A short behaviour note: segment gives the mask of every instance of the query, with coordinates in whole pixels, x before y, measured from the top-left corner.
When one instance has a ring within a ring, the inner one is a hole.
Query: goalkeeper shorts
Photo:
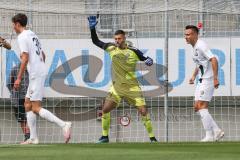
[[[127,101],[129,105],[132,105],[138,107],[144,106],[146,105],[145,100],[142,93],[141,89],[139,85],[133,85],[121,84],[119,85],[112,85],[106,98],[106,100],[110,100],[113,101],[119,105],[119,102],[120,104],[122,98]]]

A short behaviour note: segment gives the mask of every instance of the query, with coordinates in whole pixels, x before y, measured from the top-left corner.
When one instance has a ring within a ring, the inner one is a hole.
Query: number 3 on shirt
[[[38,38],[34,37],[32,39],[36,47],[37,47],[36,52],[36,53],[39,57],[41,53],[41,46],[39,42]]]

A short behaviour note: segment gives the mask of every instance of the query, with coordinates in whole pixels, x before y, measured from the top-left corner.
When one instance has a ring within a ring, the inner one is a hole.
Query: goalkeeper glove
[[[145,63],[147,66],[151,66],[153,63],[153,59],[149,57],[147,57],[146,61],[145,59]]]
[[[98,22],[97,20],[97,16],[90,16],[88,17],[89,27],[90,29],[94,29]]]

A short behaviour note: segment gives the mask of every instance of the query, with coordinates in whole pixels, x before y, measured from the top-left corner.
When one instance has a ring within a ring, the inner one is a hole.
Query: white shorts
[[[27,91],[26,98],[29,98],[31,102],[32,101],[42,101],[43,96],[44,92],[44,85],[46,77],[45,76],[41,76],[43,77],[31,78],[29,80],[29,85]]]
[[[210,102],[213,96],[214,92],[214,88],[213,79],[208,80],[204,80],[203,78],[202,83],[199,82],[196,87],[195,94],[195,101],[206,101]]]

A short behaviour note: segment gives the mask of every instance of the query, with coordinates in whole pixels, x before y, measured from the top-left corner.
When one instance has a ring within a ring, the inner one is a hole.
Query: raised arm
[[[96,26],[98,22],[97,20],[97,16],[90,16],[88,17],[89,27],[90,29],[92,42],[97,46],[105,50],[108,46],[108,43],[104,43],[103,41],[99,40],[99,39],[96,32],[95,26]]]
[[[104,41],[99,40],[98,36],[97,36],[95,27],[92,29],[90,29],[91,33],[91,38],[93,43],[97,46],[105,50],[107,47],[107,43],[102,42]]]

